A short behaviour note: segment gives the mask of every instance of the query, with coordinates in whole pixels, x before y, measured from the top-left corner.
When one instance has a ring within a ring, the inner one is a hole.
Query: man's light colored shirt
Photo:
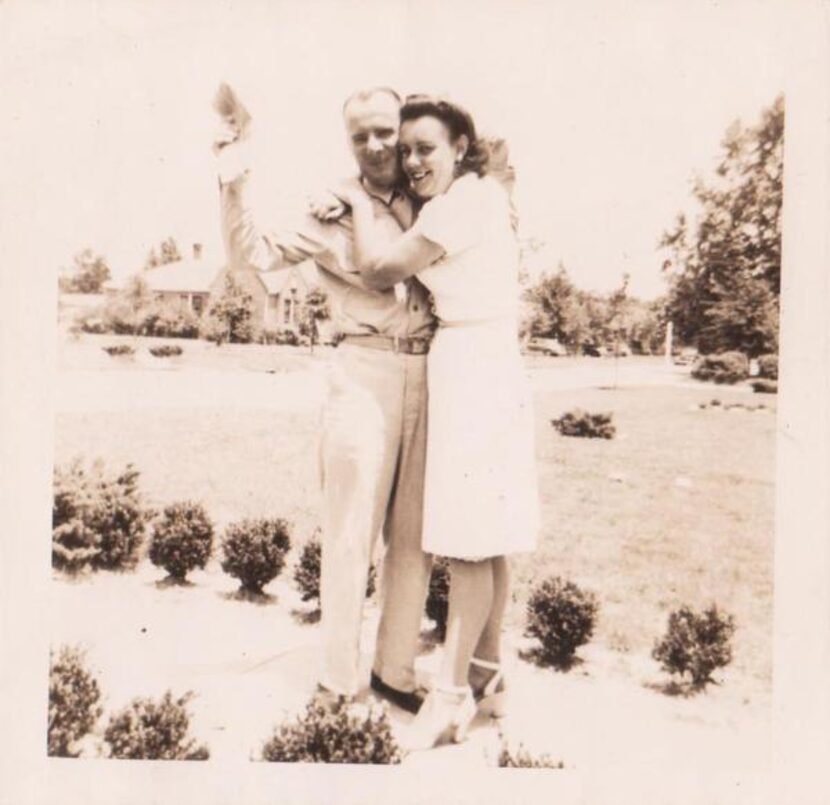
[[[223,236],[231,270],[255,269],[265,271],[312,259],[318,267],[322,283],[328,295],[334,322],[340,332],[350,335],[378,333],[393,336],[426,336],[433,330],[435,322],[428,293],[416,278],[405,281],[405,294],[396,295],[395,290],[377,291],[366,287],[354,265],[352,219],[348,213],[336,222],[321,222],[309,213],[295,230],[282,232],[260,227],[256,222],[248,195],[249,172],[243,171],[229,180],[220,180],[220,199]],[[384,197],[367,191],[376,219],[391,241],[412,224],[414,214],[411,199],[393,190]]]

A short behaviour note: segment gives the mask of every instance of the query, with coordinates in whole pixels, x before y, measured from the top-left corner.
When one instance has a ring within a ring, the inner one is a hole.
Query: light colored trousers
[[[321,584],[323,659],[320,683],[331,691],[353,696],[366,684],[359,672],[361,622],[369,567],[376,540],[382,532],[386,546],[381,583],[381,614],[373,669],[387,684],[406,692],[415,688],[414,662],[417,654],[421,621],[429,581],[431,557],[422,551],[421,542],[427,415],[426,356],[402,354],[343,343],[337,349],[329,370],[329,395],[323,411],[321,450],[323,501]]]

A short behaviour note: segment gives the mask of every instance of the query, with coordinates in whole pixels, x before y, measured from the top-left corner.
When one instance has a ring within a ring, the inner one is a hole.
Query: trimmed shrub
[[[135,308],[118,297],[107,300],[101,314],[101,321],[103,328],[103,332],[119,335],[133,335],[141,332],[144,317]]]
[[[135,350],[131,345],[125,344],[115,345],[102,347],[103,350],[112,357],[129,356],[134,356]]]
[[[149,352],[155,357],[159,357],[161,358],[166,357],[179,356],[183,354],[183,350],[181,346],[175,345],[163,345],[156,347],[150,347]]]
[[[324,696],[316,696],[307,706],[305,712],[292,723],[281,725],[263,746],[262,757],[264,761],[275,762],[352,763],[357,764],[400,764],[400,751],[395,741],[385,708],[351,704],[342,696],[328,702]]]
[[[771,354],[761,355],[758,359],[758,377],[770,380],[778,380],[778,354]]]
[[[268,345],[286,345],[297,346],[299,342],[299,336],[294,330],[286,329],[270,329],[266,328],[261,332],[260,339],[261,343]]]
[[[78,757],[79,751],[75,746],[76,742],[91,732],[102,713],[102,708],[98,705],[100,694],[98,683],[84,665],[85,657],[79,648],[62,646],[56,659],[50,651],[50,665],[47,751],[49,756]]]
[[[655,643],[652,653],[653,658],[661,663],[662,668],[672,674],[689,675],[694,688],[702,688],[709,682],[713,671],[730,663],[732,658],[730,642],[735,630],[734,620],[731,615],[722,613],[713,605],[699,614],[684,606],[670,613],[667,631],[663,638]]]
[[[535,756],[528,752],[520,743],[514,753],[507,744],[503,743],[498,759],[498,766],[505,768],[540,768],[563,769],[565,764],[561,761],[554,761],[549,755],[545,754]]]
[[[613,415],[609,413],[589,413],[580,409],[575,409],[550,422],[561,435],[576,437],[612,439],[615,435],[616,429],[612,423]]]
[[[316,534],[304,545],[294,570],[293,579],[303,601],[319,600],[320,588],[321,543],[319,538]]]
[[[215,316],[207,314],[201,320],[199,326],[199,337],[220,346],[229,340],[229,335],[228,324],[224,321]]]
[[[151,513],[144,509],[138,488],[139,472],[129,465],[116,476],[106,475],[102,461],[95,462],[86,470],[79,459],[64,468],[56,468],[54,473],[52,563],[56,569],[72,573],[77,572],[87,567],[112,570],[135,567]]]
[[[443,641],[446,635],[450,581],[449,562],[443,558],[436,558],[433,562],[425,608],[427,616],[435,623],[435,631],[439,640]]]
[[[691,373],[693,378],[704,381],[712,381],[719,384],[733,384],[746,379],[749,375],[749,360],[745,354],[735,351],[726,352],[702,356],[696,362]]]
[[[141,329],[145,334],[159,337],[196,338],[199,333],[199,327],[200,321],[198,315],[188,308],[176,303],[163,302],[152,304],[143,314]]]
[[[105,322],[100,317],[100,312],[90,312],[79,315],[76,319],[74,327],[76,327],[82,332],[90,334],[104,334],[107,330]]]
[[[304,545],[297,563],[294,569],[293,579],[303,601],[317,600],[319,607],[321,562],[322,548],[319,533],[315,533]],[[377,572],[373,563],[368,570],[366,597],[370,597],[375,593]]]
[[[572,663],[576,650],[588,641],[593,634],[598,608],[596,596],[592,593],[581,590],[577,585],[560,577],[554,577],[546,580],[533,589],[527,603],[527,615],[526,634],[539,640],[541,644],[540,656],[544,662],[558,668],[567,668]]]
[[[759,393],[777,394],[778,388],[778,384],[776,380],[759,379],[752,382],[752,387],[754,392]]]
[[[281,519],[246,519],[228,526],[223,537],[222,548],[224,557],[221,566],[224,571],[241,582],[241,589],[253,593],[261,593],[264,586],[279,575],[285,565],[285,557],[291,546],[288,523]]]
[[[175,579],[182,581],[191,570],[198,568],[204,568],[211,554],[214,530],[213,525],[202,505],[191,501],[186,501],[173,504],[165,508],[159,521],[154,524],[150,547],[149,556],[152,563],[163,568]]]
[[[111,756],[118,759],[157,760],[208,760],[210,751],[205,745],[198,746],[193,738],[187,737],[191,719],[185,707],[194,694],[189,692],[175,700],[168,690],[160,701],[156,702],[149,698],[137,698],[124,710],[111,716],[103,737],[110,748]]]

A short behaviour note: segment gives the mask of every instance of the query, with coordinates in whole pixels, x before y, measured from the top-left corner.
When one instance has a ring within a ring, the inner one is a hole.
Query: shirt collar
[[[371,187],[362,176],[360,180],[364,189],[368,195],[381,201],[389,207],[397,198],[406,198],[405,194],[397,188],[394,188],[384,191]]]

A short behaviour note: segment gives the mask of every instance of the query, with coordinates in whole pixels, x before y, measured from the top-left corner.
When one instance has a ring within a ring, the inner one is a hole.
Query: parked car
[[[673,363],[677,365],[689,365],[694,363],[698,356],[698,353],[696,349],[692,347],[685,347],[673,353]]]
[[[558,340],[553,338],[530,337],[525,346],[526,351],[539,352],[545,355],[552,356],[567,356],[567,350]]]

